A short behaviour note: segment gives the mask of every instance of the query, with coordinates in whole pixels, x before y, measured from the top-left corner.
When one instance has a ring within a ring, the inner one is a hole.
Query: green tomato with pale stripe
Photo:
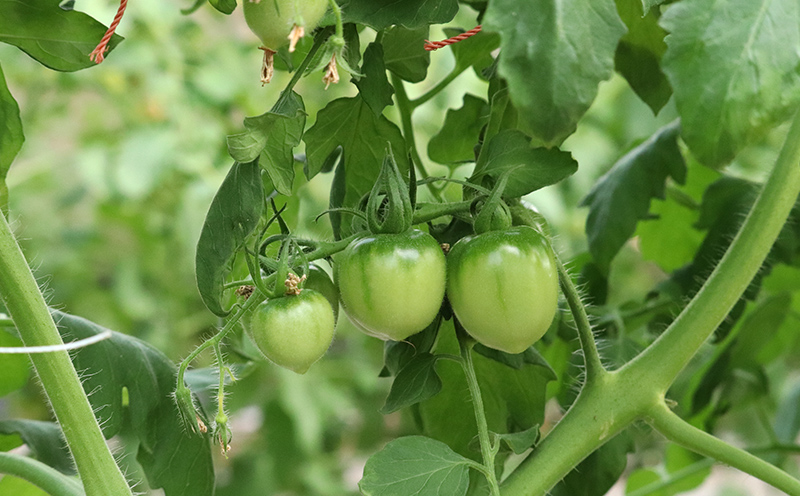
[[[440,245],[432,236],[418,229],[399,234],[373,234],[356,239],[344,250],[335,257],[335,276],[344,310],[354,324],[367,334],[386,340],[400,341],[422,330],[432,322],[438,313],[445,293],[446,277],[446,261]]]
[[[536,229],[524,225],[501,231],[491,231],[478,235],[464,237],[453,246],[447,257],[448,278],[447,295],[454,313],[466,331],[478,342],[488,347],[513,354],[521,353],[541,338],[550,326],[557,310],[558,294],[558,272],[553,252],[546,238]]]

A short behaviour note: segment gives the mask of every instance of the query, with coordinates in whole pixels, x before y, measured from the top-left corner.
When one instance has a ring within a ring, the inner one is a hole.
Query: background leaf
[[[0,65],[0,211],[5,212],[7,208],[7,188],[5,180],[11,164],[22,146],[24,139],[22,124],[19,113],[19,106],[7,86],[2,68]]]
[[[429,32],[428,26],[411,29],[400,26],[395,26],[386,31],[382,42],[384,50],[384,58],[386,68],[405,81],[414,82],[419,82],[425,79],[430,62],[430,53],[424,49],[424,44]]]
[[[57,1],[49,0],[27,0],[23,2],[16,0],[0,0],[0,41],[16,46],[43,65],[58,71],[75,71],[96,65],[89,56],[106,32],[106,27],[84,13],[60,8]],[[124,38],[115,34],[111,39],[108,46],[111,51]]]
[[[378,117],[385,107],[393,104],[392,96],[394,92],[393,88],[389,83],[386,73],[383,48],[381,44],[373,42],[369,44],[364,53],[364,62],[361,69],[364,76],[357,81],[355,83],[359,90],[359,94],[364,101],[373,111]]]
[[[576,467],[560,482],[551,491],[551,496],[604,496],[619,478],[627,466],[627,453],[633,450],[632,437],[626,432],[622,432],[590,455]]]
[[[467,460],[454,452],[446,445],[438,441],[422,436],[409,436],[396,439],[388,443],[385,448],[371,457],[364,468],[364,476],[358,486],[366,496],[457,496],[466,494],[469,484]]]
[[[60,427],[55,422],[21,419],[0,421],[0,434],[10,435],[14,434],[18,435],[31,451],[36,459],[66,475],[74,475],[76,471]]]
[[[259,158],[259,164],[266,172],[275,190],[282,195],[291,196],[295,173],[295,163],[293,151],[301,142],[306,120],[306,113],[302,98],[292,91],[287,98],[281,98],[279,105],[273,111],[280,115],[285,115],[287,118],[277,118],[269,131],[264,147]]]
[[[458,164],[475,161],[475,147],[477,146],[481,130],[488,121],[490,107],[486,101],[470,94],[464,94],[462,107],[458,109],[448,109],[445,118],[444,124],[437,134],[432,137],[428,144],[428,154],[431,159],[442,164]]]
[[[236,162],[232,167],[219,189],[211,204],[198,241],[195,262],[195,267],[198,289],[205,305],[216,315],[224,316],[228,313],[222,306],[221,301],[225,276],[230,272],[233,259],[237,251],[257,225],[262,214],[264,202],[264,191],[257,162],[241,163]]]
[[[302,98],[293,91],[281,98],[271,110],[258,116],[248,117],[244,120],[245,131],[239,134],[228,136],[227,140],[229,153],[234,160],[241,162],[252,162],[270,145],[270,153],[280,155],[277,151],[285,147],[281,140],[291,138],[292,143],[297,137],[298,122],[305,123],[305,111]],[[298,131],[302,136],[302,126]]]
[[[442,382],[435,370],[435,366],[439,357],[429,353],[420,353],[410,360],[398,373],[395,378],[381,413],[386,414],[391,413],[411,405],[418,403],[436,395],[441,391]]]
[[[676,122],[664,128],[620,159],[607,174],[603,176],[581,202],[581,206],[588,206],[590,210],[586,223],[586,228],[590,252],[602,272],[607,274],[611,262],[619,250],[635,231],[637,222],[648,217],[651,198],[665,198],[665,184],[667,177],[671,177],[679,183],[685,183],[686,167],[677,143],[679,124]]]
[[[522,2],[518,0],[493,0],[487,9],[483,23],[484,29],[499,33],[502,39],[499,72],[507,81],[512,100],[520,112],[520,123],[532,136],[548,146],[559,143],[574,131],[578,121],[586,111],[596,96],[598,84],[612,75],[614,52],[625,28],[617,13],[613,0],[538,0]]]
[[[666,39],[668,47],[663,59],[663,66],[675,93],[676,104],[682,121],[682,136],[701,163],[715,168],[729,162],[742,148],[791,115],[800,103],[800,6],[795,0],[735,0],[724,2],[709,0],[689,0],[670,5],[660,22],[670,34]]]
[[[441,24],[450,21],[455,15],[458,10],[458,0],[409,0],[402,2],[391,0],[344,0],[339,2],[342,9],[344,22],[352,22],[365,24],[378,31],[394,25],[401,25],[409,29],[413,29],[433,24]]]

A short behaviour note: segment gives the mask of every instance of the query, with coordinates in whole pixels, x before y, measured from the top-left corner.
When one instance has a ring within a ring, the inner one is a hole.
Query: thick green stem
[[[489,434],[488,425],[485,414],[483,401],[474,367],[472,356],[472,346],[463,340],[459,339],[460,348],[462,360],[460,362],[465,373],[477,423],[479,442],[483,460],[483,464],[486,469],[484,473],[489,484],[491,496],[499,496],[500,492],[499,485],[495,474],[494,463],[496,451],[493,448]]]
[[[569,306],[575,322],[585,362],[587,383],[594,381],[597,376],[606,372],[602,364],[588,317],[586,311],[579,294],[569,274],[560,259],[556,256],[556,263],[558,267],[560,284]]]
[[[29,355],[63,432],[88,496],[131,495],[131,490],[115,461],[106,443],[91,406],[83,390],[80,380],[67,351]],[[4,216],[0,213],[0,294],[17,328],[25,346],[63,345],[62,340],[37,284]]]
[[[651,409],[646,417],[647,421],[657,430],[669,440],[700,454],[717,460],[749,474],[769,484],[791,496],[800,496],[800,482],[785,472],[771,464],[741,449],[732,446],[706,432],[691,425],[674,413],[662,402]]]
[[[85,496],[79,481],[63,474],[51,467],[37,460],[23,456],[0,452],[0,473],[16,476],[33,484],[52,496]]]
[[[697,294],[669,327],[653,344],[625,367],[634,375],[639,375],[642,382],[666,391],[681,371],[724,319],[757,273],[784,225],[800,191],[800,112],[794,119],[783,147],[770,176],[736,237],[711,275]]]

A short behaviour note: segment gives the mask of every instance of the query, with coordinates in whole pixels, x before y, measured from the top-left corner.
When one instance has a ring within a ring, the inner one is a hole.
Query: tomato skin
[[[557,309],[558,295],[558,274],[553,252],[543,235],[531,227],[519,226],[503,231],[491,231],[478,235],[465,237],[452,247],[447,257],[448,265],[447,294],[454,313],[468,333],[480,343],[491,348],[514,354],[521,353],[542,337],[552,322]]]
[[[335,276],[340,290],[341,300],[345,311],[352,321],[367,334],[386,340],[400,341],[422,330],[431,323],[438,313],[444,296],[446,280],[446,260],[439,244],[431,235],[418,230],[412,230],[399,234],[374,234],[356,239],[342,252],[335,257]]]
[[[307,279],[304,284],[304,288],[314,290],[322,294],[329,302],[333,310],[335,319],[338,319],[339,305],[339,292],[338,288],[331,279],[327,272],[316,264],[309,264],[309,271],[307,275]]]
[[[296,20],[301,17],[305,24],[306,32],[313,30],[327,11],[329,4],[327,0],[243,0],[242,5],[245,19],[252,32],[261,39],[264,46],[275,51],[282,46],[288,43],[288,36]]]
[[[299,374],[304,374],[310,366],[325,354],[333,339],[335,323],[333,312],[330,304],[322,294],[314,290],[304,289],[300,294],[268,299],[257,306],[254,310],[249,323],[248,334],[254,343],[264,356],[278,365],[289,369]]]

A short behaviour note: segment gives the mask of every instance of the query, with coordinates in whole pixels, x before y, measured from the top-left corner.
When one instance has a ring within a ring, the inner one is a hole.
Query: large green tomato
[[[536,229],[522,225],[503,231],[491,231],[459,240],[451,249],[447,258],[448,271],[447,294],[454,313],[468,333],[483,345],[512,354],[521,353],[542,337],[552,322],[557,309],[558,291],[558,274],[553,252],[546,240]]]
[[[307,279],[304,284],[304,288],[317,291],[323,295],[328,301],[333,309],[335,318],[338,318],[339,304],[339,290],[333,282],[327,272],[316,264],[309,264],[309,271],[307,275]]]
[[[308,32],[315,28],[325,13],[329,5],[328,0],[243,0],[243,10],[245,19],[252,32],[259,37],[265,47],[275,51],[282,46],[288,43],[288,37],[295,23],[302,21]]]
[[[342,252],[335,257],[335,276],[339,287],[342,304],[347,314],[354,323],[368,334],[384,339],[400,341],[422,330],[433,321],[439,310],[444,296],[446,279],[446,261],[440,246],[435,239],[428,234],[418,230],[413,230],[400,234],[381,234],[369,235],[355,240]]]
[[[324,355],[332,342],[335,324],[334,315],[330,304],[322,294],[314,290],[304,289],[297,296],[291,295],[269,299],[257,306],[249,320],[248,334],[254,343],[264,356],[275,363],[300,374],[305,373],[311,365]]]

